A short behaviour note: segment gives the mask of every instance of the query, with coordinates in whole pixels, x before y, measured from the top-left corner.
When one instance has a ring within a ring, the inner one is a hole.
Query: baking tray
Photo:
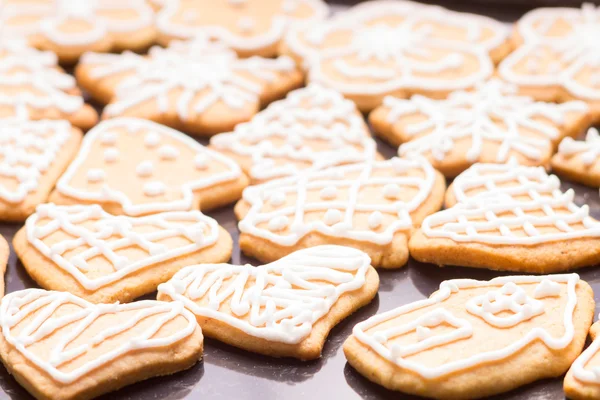
[[[329,399],[417,399],[417,397],[390,391],[368,381],[347,364],[342,349],[343,342],[351,333],[353,326],[375,314],[427,297],[436,290],[441,282],[448,279],[467,278],[488,280],[503,273],[468,268],[450,267],[441,268],[410,259],[406,267],[393,271],[378,270],[381,282],[378,294],[372,302],[343,321],[332,330],[324,347],[322,356],[319,360],[303,362],[292,359],[276,359],[244,351],[211,339],[205,339],[203,360],[190,369],[167,377],[153,378],[105,395],[101,399],[145,400],[156,399],[172,400],[187,399],[232,399],[241,400],[252,399],[271,400],[280,399],[293,400],[308,399],[312,400]],[[11,244],[11,253],[5,278],[7,293],[26,288],[39,287],[28,275],[12,249],[12,237],[23,224],[0,224],[0,232]],[[492,399],[563,399],[562,378],[543,380],[498,396]],[[244,256],[239,249],[237,223],[231,206],[207,214],[216,219],[231,235],[234,240],[234,248],[231,263],[236,264],[248,263],[258,265],[257,261]],[[598,190],[563,181],[562,190],[573,188],[576,194],[574,203],[589,205],[591,215],[600,220],[600,198]],[[31,396],[0,365],[0,399],[31,400]],[[586,280],[594,288],[596,301],[600,303],[600,267],[578,270],[582,279]],[[379,152],[388,158],[395,155],[395,149],[377,139]],[[504,15],[514,21],[520,16],[509,10],[504,10]],[[154,299],[154,294],[144,297]]]

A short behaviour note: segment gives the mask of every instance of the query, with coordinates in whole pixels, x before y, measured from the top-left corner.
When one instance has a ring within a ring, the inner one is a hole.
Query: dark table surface
[[[355,324],[373,315],[429,296],[444,279],[468,278],[488,280],[500,274],[496,272],[465,268],[451,267],[441,268],[431,265],[419,263],[411,259],[404,268],[394,271],[379,271],[381,283],[378,296],[371,303],[342,322],[332,330],[325,345],[321,359],[310,362],[302,362],[290,359],[275,359],[243,351],[206,338],[204,359],[191,369],[168,377],[150,379],[104,396],[103,399],[129,399],[133,400],[166,399],[259,399],[263,400],[282,399],[290,400],[301,399],[407,399],[415,397],[389,391],[368,381],[347,364],[341,347]],[[496,397],[500,399],[563,399],[562,378],[541,381]],[[257,262],[242,255],[237,244],[238,233],[236,220],[231,207],[209,213],[234,237],[235,244],[231,262],[235,264]],[[37,286],[27,274],[15,254],[11,252],[6,277],[7,293],[26,288]],[[600,198],[597,190],[563,181],[563,190],[573,188],[576,193],[575,203],[588,204],[594,217],[600,218]],[[32,398],[7,372],[4,368],[0,367],[0,399],[13,399],[26,400]],[[596,300],[600,302],[600,268],[592,267],[577,272],[596,290]],[[0,232],[10,243],[15,232],[20,228],[20,224],[0,224]],[[391,157],[395,154],[395,148],[378,141],[379,149],[384,156]],[[505,8],[504,15],[506,19],[515,20],[519,15]]]

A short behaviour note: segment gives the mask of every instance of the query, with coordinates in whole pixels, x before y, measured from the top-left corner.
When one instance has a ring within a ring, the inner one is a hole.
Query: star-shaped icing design
[[[218,207],[238,200],[248,181],[236,163],[221,154],[206,148],[185,134],[147,120],[128,118],[119,118],[102,122],[86,134],[79,153],[58,182],[49,200],[57,204],[84,204],[97,203],[110,213],[137,216],[166,211],[186,211],[201,208],[205,210]],[[183,164],[189,168],[177,168]]]
[[[534,10],[528,13],[517,22],[514,41],[521,45],[499,65],[498,74],[502,79],[520,86],[522,91],[549,101],[563,101],[571,99],[579,99],[588,102],[592,109],[595,122],[600,120],[600,40],[600,9],[591,4],[585,4],[580,8],[543,8]]]
[[[129,49],[142,50],[153,43],[156,35],[153,9],[143,0],[4,0],[0,14],[3,36],[25,38],[35,47],[55,51],[63,62],[71,63],[76,61],[84,51],[91,49],[98,51],[122,50]]]
[[[188,42],[174,42],[167,48],[153,47],[147,57],[128,52],[121,54],[109,54],[87,53],[82,59],[76,73],[79,83],[97,99],[109,104],[104,111],[104,117],[130,116],[154,120],[163,124],[184,130],[190,133],[204,136],[231,130],[237,124],[248,120],[257,113],[261,105],[283,96],[288,91],[302,84],[302,75],[296,68],[294,62],[288,57],[269,59],[258,57],[239,59],[234,52],[219,42],[212,42],[203,36]]]
[[[472,88],[476,84],[488,78],[493,72],[493,60],[489,57],[500,58],[506,53],[506,28],[499,23],[488,18],[452,12],[439,7],[424,6],[409,2],[377,1],[358,6],[325,23],[302,26],[292,30],[285,38],[285,52],[303,61],[308,71],[308,80],[336,89],[356,102],[361,110],[369,111],[381,103],[384,96],[392,94],[405,98],[415,93],[424,93],[439,96],[455,90]]]
[[[316,170],[333,166],[368,160],[376,156],[376,143],[371,137],[362,116],[351,101],[343,98],[338,92],[313,84],[305,88],[291,92],[286,99],[271,104],[264,110],[259,113],[248,123],[237,125],[234,132],[221,134],[211,138],[211,147],[238,161],[253,183],[257,183],[276,178],[286,177],[307,170]]]
[[[497,80],[492,80],[471,91],[456,91],[444,100],[434,100],[416,94],[410,99],[385,97],[383,105],[370,114],[370,120],[379,135],[394,144],[400,144],[398,152],[400,156],[407,157],[415,155],[424,156],[438,169],[447,176],[454,177],[476,162],[487,162],[504,163],[514,157],[520,164],[548,166],[554,147],[566,136],[575,136],[590,123],[588,106],[582,101],[573,101],[560,104],[537,102],[531,97],[516,95],[517,88]]]
[[[157,17],[157,27],[159,31],[159,42],[165,44],[174,39],[188,39],[201,35],[206,35],[224,42],[242,56],[258,55],[271,57],[277,54],[279,42],[287,31],[291,24],[296,23],[323,19],[328,15],[328,8],[326,3],[321,0],[206,0],[187,1],[183,0],[175,0],[167,3]]]

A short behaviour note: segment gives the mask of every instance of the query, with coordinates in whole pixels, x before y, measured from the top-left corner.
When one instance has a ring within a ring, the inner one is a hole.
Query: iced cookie
[[[22,41],[16,40],[2,39],[0,43],[0,119],[28,120],[57,119],[65,119],[80,128],[86,130],[92,127],[98,121],[98,115],[92,107],[84,103],[83,99],[74,79],[58,67],[56,56],[50,52],[42,52],[26,46]]]
[[[27,289],[6,295],[0,304],[0,357],[8,372],[34,397],[41,400],[79,400],[90,399],[134,383],[154,377],[168,375],[190,368],[201,359],[203,350],[203,336],[194,316],[179,303],[168,303],[153,301],[143,301],[127,304],[92,304],[70,293],[49,291],[37,289]]]
[[[162,213],[141,217],[114,216],[105,212],[98,205],[82,206],[57,206],[52,203],[38,206],[35,214],[28,218],[25,227],[18,231],[13,241],[14,248],[28,273],[39,285],[46,289],[68,292],[95,303],[127,302],[155,290],[159,284],[168,280],[180,269],[187,265],[201,263],[219,263],[229,261],[232,251],[232,238],[215,220],[204,215],[199,211],[179,211]]]
[[[180,132],[146,120],[131,118],[118,118],[102,122],[86,134],[79,153],[59,180],[48,201],[58,204],[99,204],[109,213],[136,216],[168,211],[208,210],[229,204],[239,199],[248,180],[236,163],[221,154],[206,148],[194,140]]]
[[[2,32],[5,37],[26,38],[34,47],[55,52],[62,63],[75,63],[84,52],[89,51],[101,52],[130,50],[143,51],[153,44],[156,38],[156,30],[154,26],[154,11],[144,0],[3,0],[1,18]]]
[[[466,178],[459,176],[451,186],[452,195],[447,196],[447,202],[452,203],[451,197],[465,200],[449,208],[431,215],[424,220],[420,229],[411,236],[409,247],[411,256],[421,262],[439,265],[453,265],[532,273],[553,273],[600,264],[600,223],[590,216],[588,205],[580,207],[573,202],[574,194],[572,189],[564,193],[560,191],[558,178],[545,175],[540,168],[509,165],[494,166],[476,165],[465,172]]]
[[[405,157],[417,154],[425,157],[447,177],[454,177],[476,162],[488,162],[503,163],[512,158],[516,158],[520,164],[549,166],[554,147],[566,136],[575,136],[588,127],[591,122],[588,107],[584,102],[576,101],[559,104],[537,102],[529,97],[516,95],[516,87],[493,80],[477,87],[475,91],[461,91],[452,93],[446,100],[432,100],[417,94],[408,100],[386,96],[382,105],[370,113],[370,121],[378,136],[394,145],[400,145],[398,155]]]
[[[103,103],[111,103],[104,109],[103,118],[111,118],[121,116],[149,119],[194,135],[209,136],[217,133],[230,131],[239,123],[247,121],[258,112],[261,106],[282,97],[289,91],[302,85],[304,77],[289,57],[269,59],[257,57],[239,60],[235,53],[219,42],[211,42],[206,38],[198,38],[190,42],[174,42],[166,49],[154,46],[146,57],[127,52],[122,54],[109,54],[87,53],[77,67],[76,74],[79,84],[96,99]]]
[[[576,141],[569,137],[565,138],[560,144],[557,154],[554,155],[551,163],[553,171],[569,180],[578,182],[593,187],[600,187],[600,136],[597,128],[590,128],[587,133],[585,141]]]
[[[235,208],[236,215],[240,220],[238,226],[241,232],[239,241],[241,250],[246,254],[264,262],[274,261],[297,250],[323,244],[332,244],[354,247],[367,253],[371,258],[373,267],[390,268],[400,268],[407,262],[408,256],[407,242],[413,226],[418,226],[426,216],[438,210],[442,204],[446,181],[423,157],[411,160],[394,158],[386,161],[374,161],[329,168],[324,170],[272,181],[264,184],[247,188]]]
[[[591,344],[575,361],[566,375],[564,382],[564,391],[567,398],[574,400],[584,400],[600,398],[600,381],[599,377],[600,353],[600,339],[598,339],[600,328],[600,322],[595,322],[590,329],[590,335],[594,341]]]
[[[562,275],[498,277],[490,281],[459,279],[442,282],[439,289],[428,298],[374,316],[355,326],[352,334],[344,344],[344,352],[349,364],[368,379],[389,389],[432,398],[483,398],[508,391],[540,379],[558,377],[564,374],[582,350],[594,312],[594,301],[592,288],[576,274]]]
[[[457,13],[438,7],[421,5],[417,3],[400,1],[372,1],[355,7],[349,11],[324,23],[307,24],[291,30],[285,37],[283,53],[291,55],[308,70],[308,82],[316,82],[340,91],[346,97],[356,102],[361,111],[369,111],[381,104],[386,94],[405,98],[415,94],[422,94],[436,98],[444,97],[452,91],[471,88],[493,75],[494,61],[501,59],[509,50],[506,28],[498,22],[488,18],[474,15]]]
[[[198,0],[194,1],[178,0],[173,0],[166,3],[161,11],[157,16],[157,28],[159,32],[159,42],[165,45],[174,39],[190,39],[199,35],[206,35],[214,39],[221,40],[243,57],[258,55],[266,57],[272,57],[278,54],[279,43],[291,24],[324,19],[328,13],[328,8],[325,2],[321,0],[225,0],[217,2],[210,0]]]
[[[10,253],[9,245],[8,244],[4,237],[0,235],[0,297],[4,296],[5,290],[5,281],[4,276],[6,272],[7,265]]]
[[[572,99],[579,99],[585,101],[590,105],[595,122],[600,122],[600,60],[598,53],[600,48],[599,41],[594,39],[600,36],[600,10],[590,3],[586,3],[580,8],[540,8],[526,14],[517,22],[513,38],[514,46],[519,47],[499,65],[498,74],[502,79],[520,86],[522,92],[546,101],[564,101]]]
[[[81,131],[72,127],[67,121],[27,121],[17,122],[0,120],[0,220],[7,221],[23,221],[34,212],[36,206],[46,201],[55,184],[77,153],[82,139]]]
[[[255,116],[249,123],[237,125],[234,132],[220,134],[211,138],[210,147],[237,161],[253,183],[259,183],[272,179],[294,175],[302,171],[323,169],[327,167],[369,160],[377,156],[376,143],[371,137],[362,115],[351,101],[344,99],[339,93],[312,83],[307,88],[299,89],[290,93],[286,99],[273,103]]]
[[[293,357],[305,360],[319,358],[329,332],[335,325],[358,309],[370,302],[376,294],[379,286],[379,277],[371,266],[369,256],[358,250],[341,246],[318,246],[298,251],[272,263],[256,267],[250,265],[208,264],[189,266],[180,271],[168,282],[159,286],[158,300],[180,302],[195,315],[205,335],[246,350],[277,357]]]

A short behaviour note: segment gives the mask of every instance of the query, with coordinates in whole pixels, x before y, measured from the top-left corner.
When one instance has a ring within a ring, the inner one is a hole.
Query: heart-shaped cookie
[[[118,301],[125,302],[155,290],[158,284],[165,282],[184,266],[199,263],[214,263],[225,262],[230,258],[232,250],[232,240],[229,234],[212,219],[197,211],[162,213],[138,218],[114,216],[103,211],[98,205],[86,206],[57,206],[53,204],[38,205],[37,212],[28,219],[24,228],[17,232],[13,242],[15,250],[30,276],[45,289],[66,291],[92,302],[103,303]]]
[[[93,304],[69,293],[49,291],[38,289],[27,289],[5,295],[0,305],[0,324],[2,331],[0,338],[0,356],[9,373],[37,399],[89,399],[151,377],[173,374],[191,367],[201,358],[203,349],[203,336],[193,315],[179,303],[167,303],[152,301],[143,301],[126,304]]]
[[[576,274],[501,277],[486,281],[463,279],[445,281],[429,299],[417,301],[374,316],[354,327],[352,336],[344,343],[344,351],[349,364],[370,380],[390,389],[432,398],[482,398],[510,390],[537,380],[562,375],[581,352],[594,312],[594,302],[592,288]]]
[[[186,267],[178,273],[168,282],[159,286],[158,300],[181,302],[195,314],[205,335],[243,349],[276,357],[293,357],[305,360],[320,357],[322,348],[329,332],[335,325],[361,307],[369,303],[377,293],[380,281],[368,255],[358,250],[347,247],[329,245],[314,247],[296,252],[275,262],[257,267],[249,265],[201,265]]]

